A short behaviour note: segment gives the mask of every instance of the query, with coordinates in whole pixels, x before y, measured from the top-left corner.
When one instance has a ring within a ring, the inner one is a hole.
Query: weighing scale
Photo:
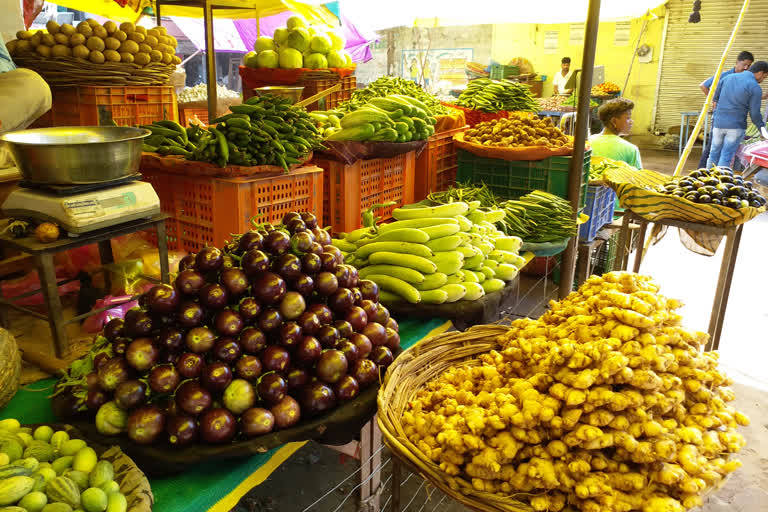
[[[160,213],[159,199],[151,184],[143,181],[136,181],[141,175],[133,175],[121,179],[99,183],[83,185],[46,185],[24,182],[20,183],[19,188],[11,192],[3,204],[1,209],[6,216],[17,218],[28,218],[40,221],[54,222],[71,234],[81,234],[144,218],[148,218]]]

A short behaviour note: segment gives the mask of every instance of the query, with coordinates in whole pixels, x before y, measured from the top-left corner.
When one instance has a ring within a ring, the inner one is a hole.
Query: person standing
[[[553,78],[554,90],[554,95],[569,95],[572,93],[572,89],[565,89],[572,75],[570,68],[571,61],[570,57],[564,57],[561,61],[561,69],[557,72],[555,74]]]
[[[720,80],[719,84],[722,83],[723,78],[732,74],[739,73],[748,70],[754,61],[754,57],[752,53],[748,51],[743,51],[738,54],[736,64],[732,69],[724,71],[720,76]],[[702,151],[702,154],[699,163],[699,168],[706,167],[711,148],[712,134],[714,127],[710,126],[706,144]],[[705,96],[708,95],[714,81],[714,75],[700,84],[700,88]],[[713,113],[716,107],[716,103],[713,103],[712,107]]]
[[[751,66],[748,72],[728,75],[723,79],[715,94],[714,100],[717,106],[713,120],[713,130],[712,145],[707,164],[707,169],[714,165],[730,167],[734,156],[745,135],[747,126],[746,119],[748,114],[753,124],[759,129],[764,138],[768,135],[760,110],[763,91],[759,85],[768,75],[768,62],[758,61]]]
[[[592,148],[592,156],[600,156],[624,162],[638,169],[642,169],[642,164],[638,147],[621,137],[631,134],[633,122],[631,115],[635,104],[630,100],[622,97],[607,101],[598,109],[598,116],[604,127],[602,133],[591,136],[589,142]]]

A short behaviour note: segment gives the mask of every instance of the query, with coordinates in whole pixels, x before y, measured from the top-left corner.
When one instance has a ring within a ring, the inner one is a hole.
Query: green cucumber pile
[[[160,121],[142,127],[151,131],[152,135],[145,139],[143,150],[147,152],[155,152],[165,155],[180,155],[189,160],[215,163],[223,168],[230,164],[243,166],[274,165],[283,167],[287,173],[290,165],[303,162],[311,151],[322,147],[322,139],[313,121],[304,109],[294,107],[288,99],[269,94],[250,98],[243,104],[230,106],[231,113],[213,120],[207,130],[195,125],[186,129],[172,121]]]
[[[488,113],[495,113],[501,111],[513,111],[538,112],[540,108],[538,101],[532,94],[529,86],[509,80],[476,79],[469,82],[467,89],[459,97],[455,105]]]
[[[52,427],[44,425],[35,429],[23,428],[17,419],[0,420],[0,509],[4,512],[127,512],[127,501],[115,479],[115,472],[111,462],[98,459],[96,452],[81,439],[71,439],[66,431],[55,431]]]
[[[338,110],[345,112],[353,111],[366,105],[371,99],[376,98],[387,97],[393,95],[401,95],[413,98],[424,104],[428,109],[428,113],[433,116],[442,115],[447,115],[451,113],[451,109],[441,104],[437,98],[425,91],[417,84],[413,81],[397,77],[382,76],[377,79],[366,87],[352,92],[349,100],[339,105]]]
[[[521,238],[503,235],[493,224],[505,218],[502,210],[481,210],[479,201],[469,203],[459,202],[436,206],[411,205],[393,210],[392,214],[396,221],[388,224],[361,228],[332,241],[345,254],[345,261],[358,268],[360,277],[378,283],[382,302],[400,302],[438,304],[477,300],[486,294],[502,290],[507,282],[513,280],[526,262],[518,253],[522,243]]]
[[[435,132],[436,119],[429,114],[429,109],[417,99],[400,95],[391,95],[384,98],[372,98],[369,102],[353,112],[344,114],[338,111],[314,112],[309,115],[318,123],[318,128],[325,136],[328,141],[384,142],[407,142],[417,140],[425,140]]]

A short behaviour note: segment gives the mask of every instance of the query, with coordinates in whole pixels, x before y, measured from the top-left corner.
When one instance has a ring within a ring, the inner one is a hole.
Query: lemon
[[[107,32],[108,34],[112,34],[118,30],[118,28],[117,24],[113,21],[109,20],[110,21],[105,22],[103,26]]]
[[[79,58],[88,59],[90,52],[90,50],[84,45],[81,44],[76,46],[72,49],[73,56]]]
[[[102,25],[96,19],[92,18],[85,20],[92,28],[94,28]]]
[[[95,27],[93,27],[93,35],[102,39],[105,39],[108,35],[108,34],[106,30],[103,26],[99,25]]]
[[[15,49],[17,54],[20,54],[28,52],[31,50],[31,47],[28,40],[18,40]]]
[[[175,65],[177,65],[181,64],[181,58],[175,55],[174,55],[172,59],[172,63]]]
[[[105,57],[103,53],[99,51],[91,51],[89,54],[89,59],[91,62],[99,64],[104,63],[105,59]]]
[[[137,53],[139,50],[139,44],[134,41],[130,40],[126,40],[120,45],[119,52],[127,52],[133,54]]]
[[[92,36],[87,39],[86,43],[87,49],[94,51],[103,51],[105,47],[105,41],[95,36]]]
[[[169,41],[167,44],[168,44],[175,49],[178,45],[177,39],[171,36],[166,36]]]
[[[54,20],[50,20],[46,23],[46,27],[50,35],[56,34],[60,29],[60,25]]]
[[[113,37],[107,37],[104,41],[105,48],[108,49],[113,50],[117,50],[120,46],[121,45],[120,41]]]
[[[152,50],[150,53],[150,58],[152,62],[158,62],[162,61],[163,53],[157,50]]]
[[[147,36],[151,36],[157,39],[163,35],[157,28],[152,28],[147,31]]]
[[[51,52],[52,57],[64,57],[71,56],[72,53],[70,48],[67,46],[59,44],[52,47]]]
[[[90,37],[93,33],[93,29],[86,21],[80,23],[77,27],[77,31],[87,37]]]
[[[128,39],[136,42],[137,43],[143,43],[145,39],[145,35],[138,32],[133,32],[129,34],[128,35]]]
[[[149,63],[151,59],[149,53],[140,52],[134,55],[134,63],[143,66],[149,64]]]
[[[57,44],[68,45],[70,42],[70,38],[62,32],[60,32],[52,36],[53,37],[56,45]]]
[[[124,31],[120,30],[118,30],[113,33],[113,37],[117,39],[121,42],[125,41],[127,39],[127,35]]]
[[[149,45],[145,43],[142,43],[138,45],[139,49],[139,52],[147,53],[148,54],[150,53],[152,49]]]
[[[167,45],[168,43],[169,42],[167,37],[162,35],[158,37],[157,37],[159,45]]]
[[[34,34],[30,40],[29,40],[32,47],[35,48],[39,45],[41,44],[42,36],[39,32]]]
[[[133,63],[135,59],[133,54],[126,52],[121,52],[120,54],[119,52],[120,61],[126,63]]]
[[[35,34],[31,31],[21,30],[23,31],[18,31],[16,35],[17,39],[22,40],[28,40]]]
[[[61,42],[57,40],[60,44],[68,44],[73,47],[80,45],[84,45],[86,41],[86,37],[82,34],[76,33],[70,36],[67,42]]]
[[[39,55],[45,58],[47,58],[51,56],[51,48],[48,46],[41,44],[36,47],[35,50]]]
[[[43,34],[41,38],[41,42],[42,44],[50,47],[56,44],[56,40],[52,34]]]
[[[169,65],[172,63],[174,55],[168,53],[164,53],[162,57],[162,60],[163,64]]]
[[[164,26],[160,25],[155,28],[162,34],[160,35],[167,35],[167,30]]]
[[[117,51],[113,50],[104,50],[103,53],[104,57],[107,62],[119,62],[121,61],[121,57],[119,53]]]
[[[129,22],[124,22],[120,24],[120,30],[121,30],[127,34],[129,34],[135,31],[135,27],[133,23]]]
[[[140,33],[145,36],[147,35],[147,29],[144,27],[140,25],[136,25],[135,28],[135,32]]]
[[[18,42],[17,38],[6,43],[6,48],[8,52],[10,55],[14,55],[17,49]]]
[[[59,32],[63,33],[64,35],[69,36],[73,35],[76,31],[75,27],[70,24],[66,23],[61,25]]]
[[[150,34],[148,34],[145,39],[144,43],[148,45],[153,49],[157,48],[159,44],[158,38]]]

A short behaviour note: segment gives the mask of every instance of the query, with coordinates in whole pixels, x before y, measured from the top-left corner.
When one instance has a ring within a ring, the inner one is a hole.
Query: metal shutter
[[[698,85],[715,72],[724,48],[733,29],[743,4],[743,0],[702,0],[701,22],[697,24],[687,23],[692,6],[692,0],[670,0],[667,4],[668,23],[656,106],[654,130],[668,133],[669,127],[680,126],[680,113],[686,111],[700,111],[703,105],[704,97]],[[724,69],[730,69],[734,64],[738,53],[743,50],[751,51],[757,60],[768,60],[768,0],[752,0],[731,51],[727,58]],[[767,80],[762,83],[764,89],[768,84]]]

